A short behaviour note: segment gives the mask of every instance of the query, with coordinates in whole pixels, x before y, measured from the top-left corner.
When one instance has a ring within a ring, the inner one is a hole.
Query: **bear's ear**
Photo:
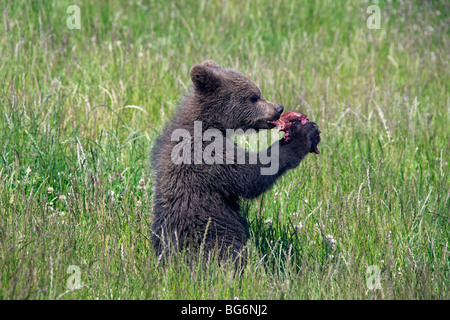
[[[220,85],[220,78],[218,74],[218,70],[215,68],[218,68],[217,64],[210,60],[208,60],[201,64],[202,65],[197,65],[193,66],[190,72],[191,79],[194,85],[195,89],[202,93],[210,93],[216,90]],[[216,66],[212,66],[211,64],[212,63]]]
[[[219,67],[219,65],[217,65],[217,63],[212,60],[206,60],[201,64],[206,66],[209,67]]]

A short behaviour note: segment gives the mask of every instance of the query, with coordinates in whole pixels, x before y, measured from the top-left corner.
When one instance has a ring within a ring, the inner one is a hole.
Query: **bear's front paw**
[[[308,122],[303,124],[299,121],[293,125],[289,129],[289,136],[292,144],[301,149],[308,152],[320,153],[317,147],[320,141],[320,131],[316,123],[312,122]]]

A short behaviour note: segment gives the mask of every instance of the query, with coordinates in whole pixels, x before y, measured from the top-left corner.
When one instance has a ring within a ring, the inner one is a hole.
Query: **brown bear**
[[[256,153],[248,152],[227,137],[227,130],[246,129],[260,130],[273,128],[283,112],[283,106],[267,101],[258,86],[238,71],[218,66],[215,62],[208,60],[199,65],[193,66],[190,72],[193,88],[181,102],[175,115],[156,142],[152,152],[153,202],[152,242],[158,255],[163,258],[166,253],[187,247],[197,253],[201,250],[205,253],[211,252],[215,247],[221,259],[231,253],[234,260],[238,257],[249,235],[247,222],[240,210],[240,200],[255,198],[270,188],[280,176],[290,169],[297,167],[302,159],[309,153],[317,149],[313,141],[318,141],[320,132],[314,122],[308,122],[303,124],[299,122],[289,128],[289,142],[282,139],[274,143],[266,150]],[[278,161],[275,169],[263,171],[272,165],[266,161],[269,156]],[[214,142],[216,148],[210,148]],[[213,132],[206,138],[208,132]]]

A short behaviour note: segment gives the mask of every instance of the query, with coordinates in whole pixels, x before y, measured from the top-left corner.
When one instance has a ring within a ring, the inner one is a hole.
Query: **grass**
[[[449,299],[449,189],[450,41],[449,37],[450,7],[447,1],[380,1],[381,30],[366,27],[368,2],[340,1],[208,1],[134,1],[127,3],[112,1],[1,1],[0,55],[0,299],[220,299],[430,299]],[[248,262],[242,277],[234,277],[231,265],[220,269],[216,264],[188,267],[183,254],[164,267],[158,263],[150,243],[152,181],[149,166],[149,150],[189,86],[189,67],[210,58],[222,65],[238,69],[257,83],[269,100],[283,104],[287,110],[299,110],[318,123],[322,132],[321,155],[310,155],[299,167],[284,176],[269,193],[245,204],[252,237],[248,245]],[[66,28],[67,6],[77,4],[81,11],[81,30]],[[68,267],[79,266],[82,289],[70,290]],[[368,266],[379,267],[381,290],[370,290]]]

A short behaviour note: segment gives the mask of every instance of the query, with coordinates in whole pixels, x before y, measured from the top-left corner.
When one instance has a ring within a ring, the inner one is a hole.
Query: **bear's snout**
[[[266,114],[265,115],[265,119],[267,120],[274,121],[278,120],[283,113],[285,107],[279,104],[276,104],[266,100],[265,109]]]
[[[284,108],[284,106],[280,105],[274,110],[280,115],[282,115]]]

